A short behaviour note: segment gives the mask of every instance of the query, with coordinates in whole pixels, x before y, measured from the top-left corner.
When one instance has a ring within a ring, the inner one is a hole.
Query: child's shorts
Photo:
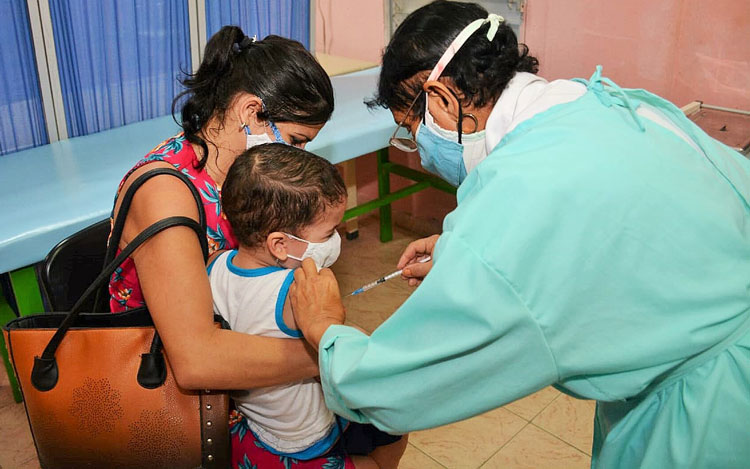
[[[400,435],[391,435],[381,431],[372,425],[349,422],[344,430],[343,435],[329,452],[317,458],[303,461],[289,457],[273,454],[260,443],[250,430],[246,420],[238,411],[232,409],[229,423],[230,427],[232,459],[232,469],[354,469],[354,465],[349,455],[366,455],[372,452],[375,448],[393,443],[401,439]]]

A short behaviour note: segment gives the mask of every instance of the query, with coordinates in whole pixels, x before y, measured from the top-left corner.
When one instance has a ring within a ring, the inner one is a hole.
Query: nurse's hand
[[[432,260],[422,263],[418,263],[419,260],[427,256],[432,256],[433,251],[439,237],[439,235],[434,235],[429,237],[413,241],[407,247],[400,258],[397,267],[399,269],[403,269],[402,278],[406,279],[411,287],[419,285],[430,270],[432,266]]]
[[[334,275],[330,269],[322,269],[319,273],[313,260],[308,258],[303,261],[300,268],[296,269],[294,276],[294,281],[290,287],[289,294],[295,321],[307,341],[317,350],[321,339],[328,326],[345,323],[345,311],[342,304],[338,284]]]

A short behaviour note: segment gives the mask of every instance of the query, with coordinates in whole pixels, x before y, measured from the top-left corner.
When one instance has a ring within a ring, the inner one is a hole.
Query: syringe
[[[371,289],[379,285],[384,283],[389,280],[398,276],[403,272],[403,268],[380,278],[373,282],[367,284],[359,288],[346,296],[353,296],[362,293]],[[423,263],[427,262],[431,260],[431,256],[425,256],[427,257],[418,260],[417,263]]]

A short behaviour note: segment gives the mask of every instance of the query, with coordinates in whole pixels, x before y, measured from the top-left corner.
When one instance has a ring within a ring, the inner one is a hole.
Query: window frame
[[[31,34],[36,61],[42,104],[48,136],[50,143],[69,138],[56,52],[49,0],[26,0],[27,8],[29,15]],[[190,54],[193,73],[198,69],[203,57],[203,51],[207,41],[205,0],[183,0],[187,2],[190,45]],[[315,28],[316,0],[310,0],[310,49],[314,54],[315,36]]]

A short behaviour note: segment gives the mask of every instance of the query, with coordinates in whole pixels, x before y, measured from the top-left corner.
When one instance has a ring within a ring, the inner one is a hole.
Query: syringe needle
[[[400,269],[363,286],[354,291],[347,296],[353,296],[362,293],[371,289],[385,282],[402,274],[403,270],[404,269]],[[431,256],[426,256],[426,257],[417,261],[417,263],[423,263],[427,262],[431,260]]]

